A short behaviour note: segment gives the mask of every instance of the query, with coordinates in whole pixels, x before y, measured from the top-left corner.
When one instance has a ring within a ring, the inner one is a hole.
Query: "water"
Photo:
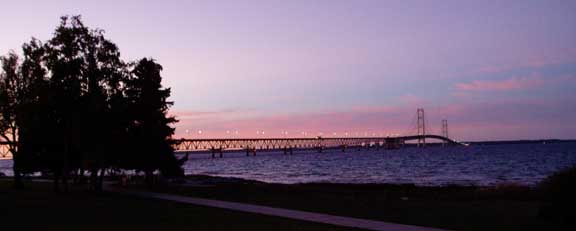
[[[419,185],[444,185],[448,184],[471,185],[493,185],[501,183],[516,183],[528,185],[535,185],[547,176],[559,170],[576,164],[576,143],[556,143],[554,144],[510,144],[457,147],[406,148],[397,150],[369,150],[357,151],[351,149],[344,153],[339,150],[335,150],[319,153],[312,151],[298,151],[291,155],[282,155],[281,152],[269,153],[260,152],[255,156],[246,157],[244,152],[232,153],[224,153],[224,158],[210,158],[208,154],[191,155],[189,160],[184,166],[187,174],[198,174],[232,177],[279,183],[329,182],[336,183],[411,183]],[[10,161],[0,160],[0,171],[10,174]]]

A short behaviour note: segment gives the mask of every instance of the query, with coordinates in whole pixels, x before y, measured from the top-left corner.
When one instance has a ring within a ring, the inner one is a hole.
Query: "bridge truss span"
[[[317,149],[320,153],[323,149],[330,148],[340,148],[343,152],[348,148],[360,147],[372,148],[397,149],[404,145],[406,141],[417,140],[425,138],[436,139],[452,144],[461,144],[444,136],[434,135],[415,135],[413,136],[387,137],[336,137],[324,138],[320,137],[314,138],[242,138],[220,139],[180,139],[174,140],[173,148],[177,152],[204,151],[212,151],[213,155],[218,152],[221,156],[223,150],[246,150],[248,155],[251,153],[255,155],[256,150],[283,150],[291,153],[293,149]]]

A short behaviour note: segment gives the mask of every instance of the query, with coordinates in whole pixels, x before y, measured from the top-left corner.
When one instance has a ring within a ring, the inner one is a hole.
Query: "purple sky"
[[[339,136],[361,134],[406,134],[415,132],[416,107],[425,108],[430,133],[440,133],[440,119],[448,119],[451,136],[459,140],[562,138],[576,139],[576,1],[486,1],[387,1],[383,0],[367,1],[153,1],[20,1],[0,2],[3,10],[0,16],[0,53],[4,54],[12,49],[19,52],[21,44],[34,37],[44,40],[50,37],[62,14],[82,14],[87,25],[104,29],[108,38],[118,44],[125,59],[132,60],[143,57],[154,57],[164,66],[164,85],[172,88],[175,105],[171,110],[181,121],[177,126],[177,137],[291,136],[310,135]]]

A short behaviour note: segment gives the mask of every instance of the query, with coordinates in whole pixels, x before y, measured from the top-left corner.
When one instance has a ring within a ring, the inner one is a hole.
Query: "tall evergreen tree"
[[[131,141],[136,148],[135,156],[131,156],[130,160],[136,160],[136,169],[146,172],[146,181],[151,184],[151,178],[153,171],[159,170],[166,176],[182,175],[182,171],[175,158],[170,138],[174,133],[174,129],[170,125],[178,121],[175,118],[167,115],[169,107],[174,103],[167,101],[170,94],[170,89],[162,87],[161,82],[162,78],[160,73],[163,67],[152,59],[144,58],[137,62],[132,71],[133,77],[128,83],[128,96],[130,100],[132,113],[135,115],[130,127]]]

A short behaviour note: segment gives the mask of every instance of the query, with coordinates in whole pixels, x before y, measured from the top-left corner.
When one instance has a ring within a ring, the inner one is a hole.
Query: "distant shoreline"
[[[576,142],[576,140],[572,139],[537,139],[533,140],[506,140],[486,141],[463,141],[466,143],[472,145],[478,145],[499,144],[531,144],[538,143],[542,144],[542,143],[546,144],[553,143],[569,143]]]

